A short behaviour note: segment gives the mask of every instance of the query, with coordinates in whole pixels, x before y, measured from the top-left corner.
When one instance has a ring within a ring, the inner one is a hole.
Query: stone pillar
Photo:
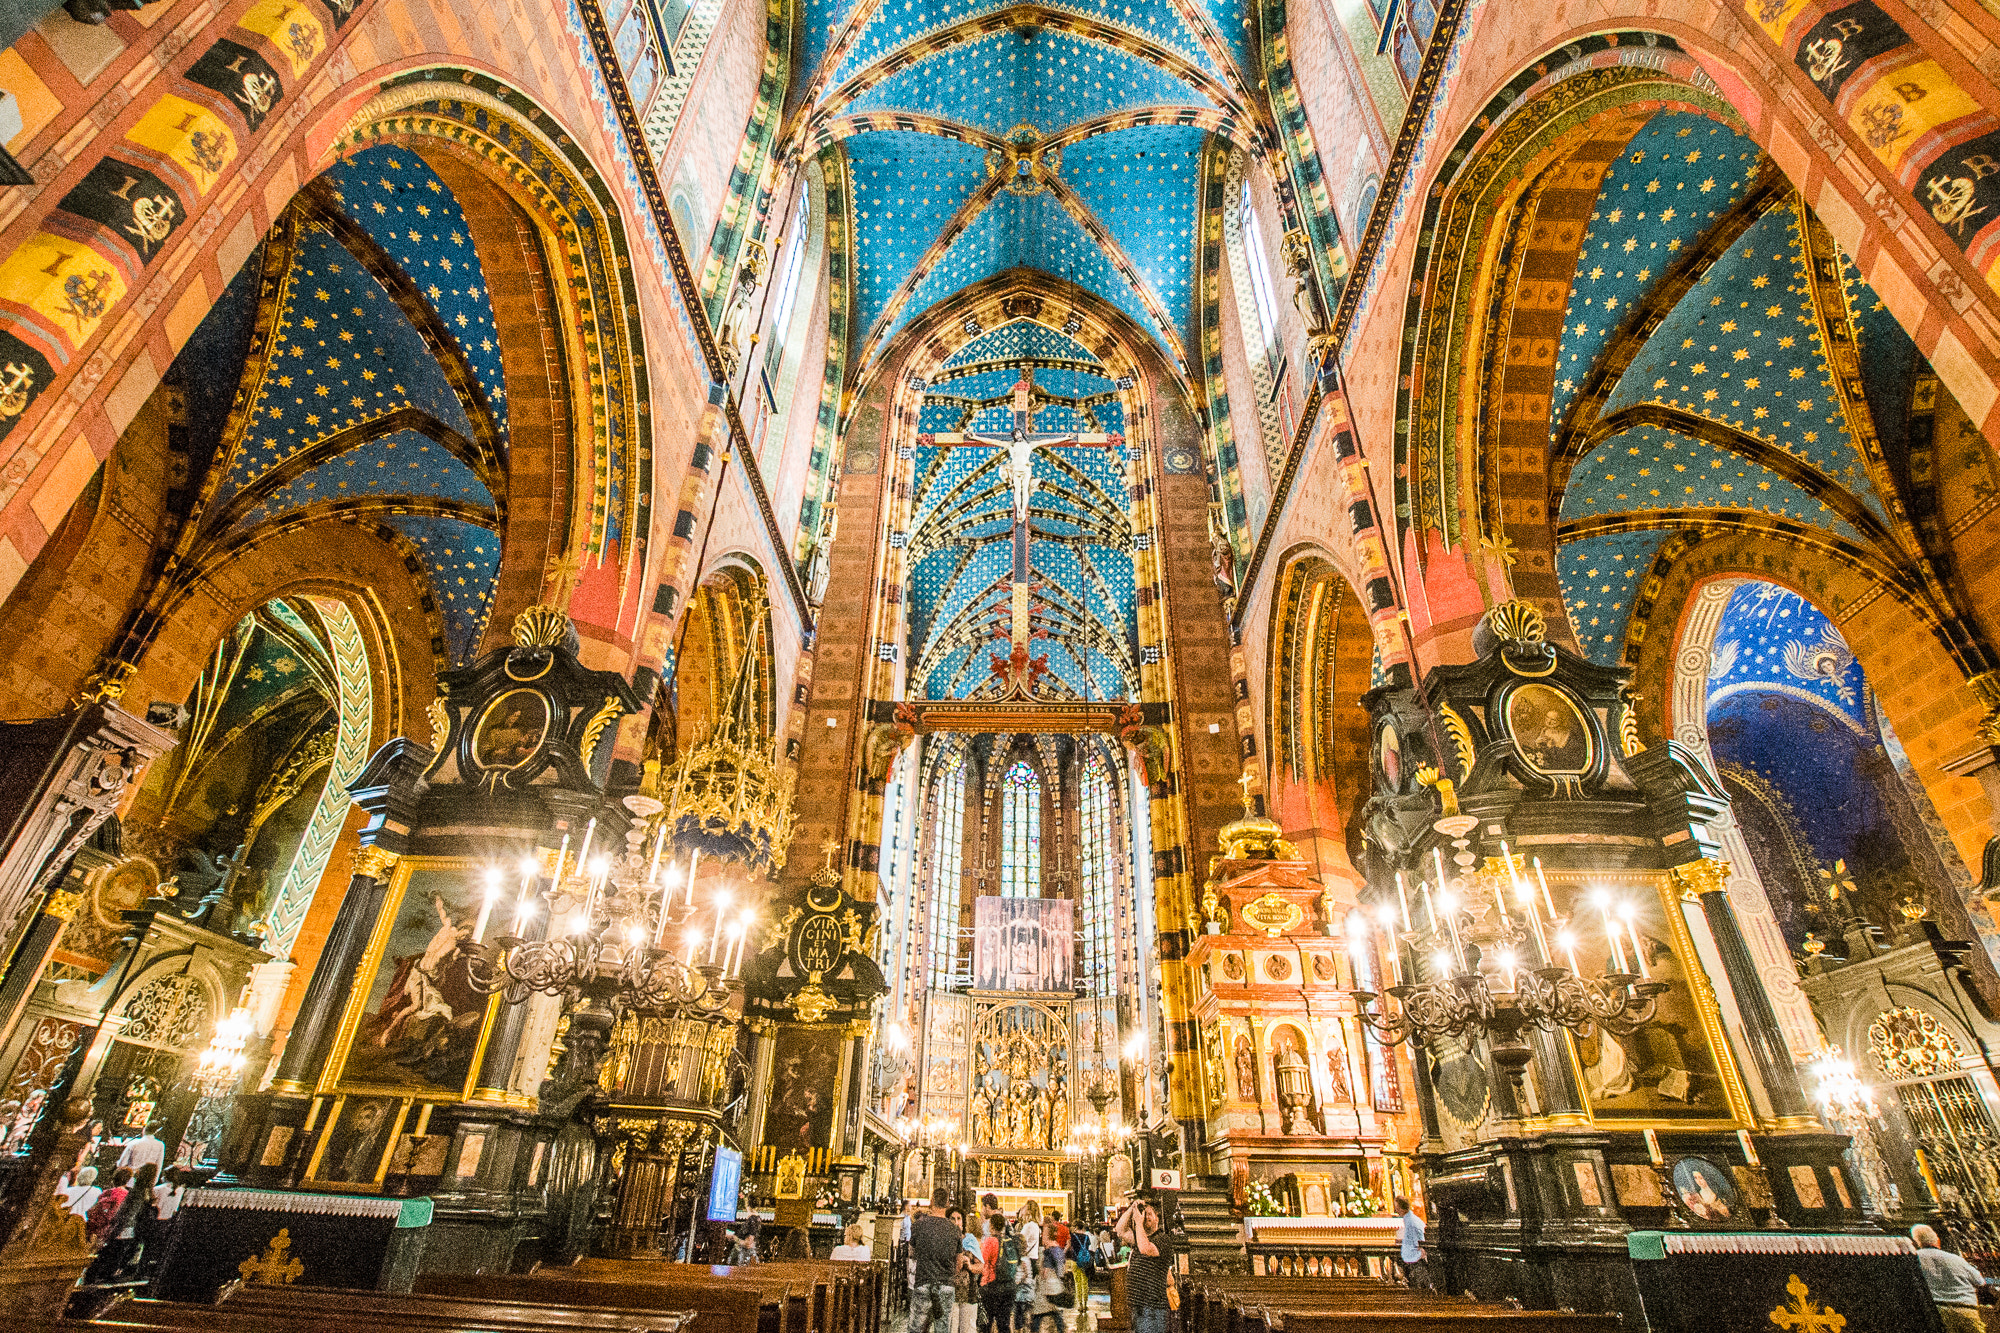
[[[1784,1041],[1774,1010],[1728,900],[1726,886],[1730,871],[1729,863],[1711,857],[1671,868],[1672,880],[1701,904],[1729,984],[1744,1021],[1737,1037],[1749,1052],[1770,1099],[1773,1115],[1780,1128],[1806,1130],[1820,1128],[1809,1108],[1794,1060]]]
[[[365,843],[354,856],[350,882],[334,924],[321,953],[285,1047],[273,1086],[273,1091],[307,1094],[319,1079],[335,1039],[338,1027],[400,854],[373,843]]]
[[[399,736],[380,748],[351,788],[353,801],[371,817],[360,835],[362,845],[353,858],[350,885],[321,952],[281,1058],[273,1091],[309,1094],[324,1069],[368,943],[377,922],[395,864],[405,849],[426,786],[422,779],[435,757],[430,748]]]

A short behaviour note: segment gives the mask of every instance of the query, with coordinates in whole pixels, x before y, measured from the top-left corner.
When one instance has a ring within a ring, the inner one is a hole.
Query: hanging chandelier
[[[1836,1046],[1828,1046],[1808,1068],[1813,1084],[1815,1099],[1832,1120],[1847,1122],[1876,1118],[1879,1113],[1873,1089],[1859,1078],[1854,1063]]]
[[[1435,853],[1438,890],[1419,882],[1430,930],[1412,929],[1408,896],[1400,874],[1397,878],[1398,905],[1379,908],[1378,919],[1390,939],[1389,955],[1394,979],[1381,1012],[1374,1007],[1381,994],[1361,987],[1351,991],[1358,1016],[1387,1044],[1473,1035],[1488,1038],[1494,1055],[1518,1089],[1531,1049],[1524,1040],[1529,1031],[1628,1034],[1650,1022],[1669,984],[1652,979],[1630,904],[1601,893],[1592,900],[1602,915],[1607,949],[1605,974],[1588,977],[1578,965],[1570,918],[1556,913],[1538,860],[1534,865],[1535,884],[1525,878],[1523,860],[1502,844],[1503,857],[1489,859],[1477,874],[1446,875],[1442,853]],[[1401,945],[1422,940],[1435,947],[1429,965],[1437,980],[1405,984]],[[1366,975],[1361,962],[1369,955],[1367,918],[1358,916],[1348,938],[1358,977]],[[1463,873],[1473,860],[1464,835],[1475,822],[1464,816],[1437,821],[1453,825]],[[1487,923],[1488,898],[1497,918]]]
[[[675,864],[661,865],[669,834],[654,823],[665,806],[655,797],[639,793],[623,801],[634,817],[622,855],[589,857],[597,826],[593,819],[576,856],[571,859],[566,836],[558,852],[547,893],[538,892],[542,864],[533,858],[522,863],[510,932],[487,942],[489,918],[508,907],[506,874],[489,871],[486,896],[471,942],[470,984],[478,992],[518,1003],[537,993],[603,1000],[611,1009],[708,1015],[718,1012],[729,1002],[729,983],[738,977],[753,910],[739,910],[728,887],[718,887],[697,905],[692,880]],[[546,902],[550,924],[542,940],[523,936]]]
[[[668,774],[665,828],[676,849],[740,863],[755,871],[783,867],[792,829],[793,774],[774,759],[775,742],[761,739],[751,704],[767,603],[761,603],[754,619],[758,639],[746,646],[720,720],[702,741],[680,756]]]
[[[249,1007],[239,1004],[218,1024],[209,1044],[200,1057],[192,1077],[196,1087],[204,1097],[221,1097],[233,1090],[241,1077],[247,1061],[246,1047],[254,1027]]]
[[[722,719],[705,739],[675,762],[663,801],[658,761],[647,761],[640,791],[622,800],[629,817],[623,852],[591,856],[599,821],[591,820],[573,859],[568,834],[560,840],[546,894],[538,891],[545,867],[537,857],[522,862],[509,932],[487,943],[489,921],[506,910],[508,875],[492,869],[472,942],[471,986],[516,1004],[539,992],[602,1003],[616,1013],[634,1011],[703,1017],[720,1014],[730,1002],[731,983],[739,980],[756,907],[725,881],[712,886],[702,902],[695,901],[695,878],[702,855],[742,864],[754,873],[782,865],[791,830],[792,778],[759,742],[751,705],[758,644],[746,645]],[[549,925],[539,940],[525,935],[546,904]]]

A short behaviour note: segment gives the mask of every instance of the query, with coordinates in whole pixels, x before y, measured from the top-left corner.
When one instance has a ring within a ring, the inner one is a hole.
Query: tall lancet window
[[[965,801],[965,767],[962,751],[954,751],[941,762],[936,777],[935,829],[936,843],[933,851],[932,902],[930,917],[930,989],[943,990],[950,986],[957,968],[961,903],[962,859],[962,836]]]
[[[1081,889],[1078,914],[1084,937],[1084,977],[1092,995],[1109,998],[1117,993],[1117,958],[1115,950],[1115,786],[1103,753],[1093,751],[1084,765],[1081,784]]]
[[[1039,828],[1041,808],[1041,780],[1032,766],[1024,760],[1017,760],[1006,771],[1002,782],[1001,869],[1001,896],[1021,898],[1041,896]]]
[[[1270,270],[1264,248],[1259,222],[1253,207],[1250,185],[1247,178],[1242,187],[1239,203],[1241,214],[1241,230],[1260,326],[1263,350],[1275,353],[1279,333],[1278,312]]]

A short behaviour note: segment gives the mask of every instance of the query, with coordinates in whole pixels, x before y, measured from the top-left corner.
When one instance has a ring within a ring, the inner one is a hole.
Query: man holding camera
[[[1158,1207],[1148,1198],[1135,1199],[1119,1216],[1114,1234],[1131,1245],[1132,1252],[1126,1279],[1126,1301],[1133,1333],[1167,1333],[1170,1312],[1178,1307],[1178,1290],[1175,1283],[1175,1254],[1172,1240],[1165,1229]]]

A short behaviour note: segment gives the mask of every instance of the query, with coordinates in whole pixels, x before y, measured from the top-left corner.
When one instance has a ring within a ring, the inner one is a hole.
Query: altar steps
[[[1180,1192],[1179,1205],[1188,1239],[1190,1266],[1193,1271],[1220,1274],[1246,1274],[1249,1270],[1241,1220],[1232,1211],[1228,1191],[1223,1188],[1194,1185]]]

